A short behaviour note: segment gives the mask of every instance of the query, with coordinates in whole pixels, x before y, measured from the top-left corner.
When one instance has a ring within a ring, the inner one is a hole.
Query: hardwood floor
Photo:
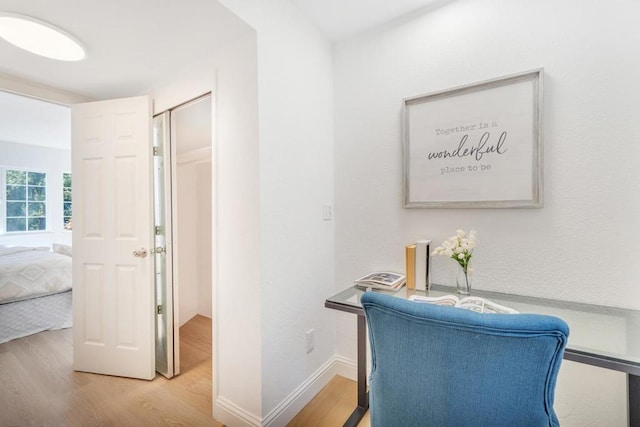
[[[159,375],[152,381],[139,380],[76,372],[72,371],[72,329],[44,332],[0,345],[0,427],[34,426],[39,427],[150,426],[195,427],[204,426],[225,427],[211,417],[212,408],[211,387],[211,320],[202,316],[196,316],[181,328],[181,375],[169,380]],[[288,427],[341,427],[356,406],[356,382],[337,376],[288,424]],[[358,426],[369,427],[369,413]]]
[[[170,380],[158,375],[153,381],[147,381],[76,372],[72,371],[72,336],[71,329],[44,332],[0,345],[0,426],[6,427],[13,426],[92,426],[223,426],[211,417],[211,320],[202,316],[197,316],[181,328],[181,374]]]
[[[335,427],[342,426],[351,414],[357,404],[357,386],[356,382],[340,376],[335,376],[294,418],[286,427]],[[370,417],[368,411],[357,427],[370,427]]]

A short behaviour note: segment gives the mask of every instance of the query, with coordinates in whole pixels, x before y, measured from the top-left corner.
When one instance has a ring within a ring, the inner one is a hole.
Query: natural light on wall
[[[4,12],[0,12],[0,37],[10,43],[16,46],[35,54],[49,58],[64,61],[78,61],[83,59],[86,55],[85,50],[78,41],[67,33],[59,29],[52,25],[27,16]]]

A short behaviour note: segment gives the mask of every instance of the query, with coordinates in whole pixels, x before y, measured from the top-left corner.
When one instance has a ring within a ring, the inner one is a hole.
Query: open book
[[[481,313],[508,314],[516,314],[519,312],[511,308],[500,305],[494,302],[480,297],[470,296],[461,299],[454,295],[447,295],[439,297],[429,297],[417,295],[412,295],[408,299],[417,302],[456,307],[467,309]]]
[[[356,286],[368,288],[387,290],[396,290],[401,288],[406,283],[406,277],[402,274],[390,272],[372,272],[360,278],[355,281]]]

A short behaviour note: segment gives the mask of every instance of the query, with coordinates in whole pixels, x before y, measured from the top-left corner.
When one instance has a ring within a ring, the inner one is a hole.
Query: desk
[[[570,333],[563,359],[595,366],[625,372],[628,378],[629,426],[640,426],[640,311],[577,303],[474,290],[472,295],[489,299],[499,304],[514,308],[520,312],[553,315],[561,318],[570,326]],[[344,425],[346,427],[355,427],[369,408],[367,385],[366,344],[367,337],[364,312],[359,300],[364,290],[354,286],[343,291],[325,300],[325,307],[357,315],[357,365],[358,405]],[[408,290],[404,287],[394,293],[383,291],[398,298],[408,298],[411,294],[438,296],[455,293],[456,288],[434,285],[428,292]]]

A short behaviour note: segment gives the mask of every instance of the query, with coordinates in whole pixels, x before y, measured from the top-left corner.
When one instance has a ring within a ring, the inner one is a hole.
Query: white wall
[[[34,171],[47,173],[47,225],[48,231],[23,233],[0,236],[0,244],[42,245],[49,246],[53,243],[60,243],[71,244],[71,232],[64,231],[62,178],[63,174],[71,172],[71,157],[70,150],[66,150],[23,144],[4,142],[0,141],[0,166],[7,167],[26,168]]]
[[[238,425],[238,413],[251,422],[261,410],[261,392],[260,279],[259,185],[256,40],[253,31],[248,28],[246,36],[218,52],[211,52],[200,63],[187,68],[172,81],[163,86],[152,89],[155,112],[163,111],[208,92],[213,92],[213,107],[212,193],[212,227],[214,238],[211,262],[213,273],[212,317],[213,321],[213,412],[215,418],[229,425]]]
[[[211,318],[212,314],[212,270],[211,266],[212,252],[212,198],[211,200],[212,187],[211,160],[201,162],[196,164],[196,170],[198,186],[198,191],[197,204],[199,236],[196,246],[196,256],[198,264],[198,290],[197,313],[204,316]]]
[[[212,255],[211,224],[211,208],[212,204],[211,193],[211,161],[182,163],[178,155],[176,179],[177,185],[177,222],[177,268],[174,278],[179,289],[179,321],[181,326],[198,314],[208,317],[212,316],[212,290],[211,259]]]
[[[196,171],[193,164],[178,164],[176,174],[176,193],[173,197],[177,204],[176,215],[177,238],[174,245],[178,249],[175,255],[176,266],[174,279],[179,291],[179,321],[181,326],[198,313],[198,265],[195,246],[198,240],[198,219],[197,204],[198,192]]]
[[[388,269],[403,271],[403,246],[420,238],[445,239],[458,228],[478,230],[479,244],[474,256],[475,288],[594,303],[640,308],[640,293],[634,269],[640,250],[637,234],[640,214],[640,175],[634,172],[640,165],[640,129],[633,120],[640,109],[640,61],[632,53],[640,44],[640,32],[633,30],[640,3],[629,1],[591,1],[459,0],[438,3],[443,6],[396,22],[336,46],[334,58],[336,205],[336,292],[369,270]],[[403,98],[529,70],[544,66],[544,159],[545,205],[543,209],[440,209],[402,209],[401,107]],[[596,381],[570,363],[564,363],[557,392],[557,404],[563,426],[626,425],[624,375],[601,370]],[[341,315],[338,351],[343,355],[355,358],[355,329],[351,318]],[[444,257],[433,260],[434,282],[453,285],[453,263]],[[601,402],[571,394],[576,388],[606,399]]]
[[[249,1],[225,0],[221,2],[256,29],[258,48],[259,116],[260,120],[260,263],[262,368],[262,416],[264,424],[287,422],[277,416],[286,411],[297,412],[298,407],[286,408],[288,399],[308,386],[315,373],[320,374],[334,353],[335,315],[322,304],[327,296],[333,293],[334,270],[333,253],[334,230],[333,222],[322,221],[322,204],[333,202],[332,74],[331,46],[289,1]],[[307,355],[305,349],[305,331],[315,329],[315,350]]]
[[[335,352],[335,315],[323,307],[323,300],[334,291],[333,222],[322,221],[322,205],[333,201],[332,80],[331,46],[287,0],[265,2],[226,0],[221,2],[255,29],[255,58],[244,57],[242,49],[230,48],[225,68],[217,68],[215,117],[216,141],[214,145],[214,228],[214,316],[220,316],[213,342],[218,348],[218,395],[214,397],[214,417],[235,426],[241,421],[249,425],[279,424],[288,421],[324,383],[315,380],[327,370],[327,364]],[[307,355],[305,349],[305,331],[315,329],[315,350]],[[184,75],[181,79],[186,87],[193,85]],[[259,120],[257,130],[251,127],[254,119]],[[291,402],[305,392],[304,399]]]
[[[23,165],[28,168],[35,161],[35,165],[40,168],[51,168],[56,176],[65,172],[71,172],[71,156],[69,150],[63,150],[41,151],[42,147],[19,145],[11,143],[0,141],[0,164],[18,166]],[[85,97],[19,78],[0,73],[0,90],[64,105],[89,101]],[[0,237],[0,244],[8,244],[49,245],[53,243],[60,243],[71,244],[72,234],[59,228],[57,224],[63,224],[63,205],[57,206],[57,197],[53,202],[53,219],[55,226],[51,232],[29,234],[28,238],[24,240],[23,235],[5,236]],[[50,194],[62,194],[62,185],[61,181],[58,188],[53,188]],[[59,185],[53,181],[54,186]]]

